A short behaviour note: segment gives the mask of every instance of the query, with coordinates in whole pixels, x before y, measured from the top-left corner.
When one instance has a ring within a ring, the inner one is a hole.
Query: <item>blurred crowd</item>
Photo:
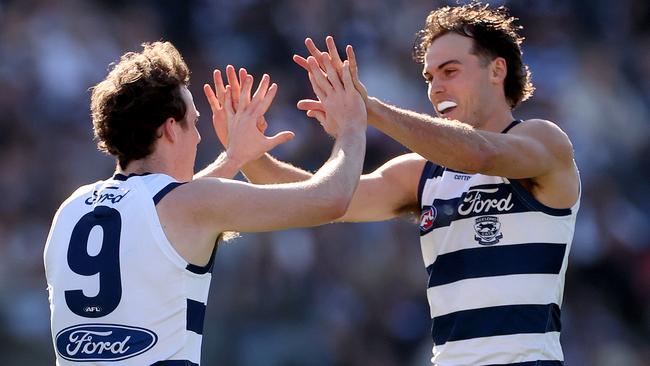
[[[297,138],[272,152],[280,158],[313,171],[328,157],[332,141],[319,126],[295,108],[296,100],[313,97],[304,72],[290,60],[293,53],[306,54],[302,40],[309,35],[321,46],[326,35],[334,35],[339,45],[354,44],[362,78],[371,95],[420,112],[433,113],[418,66],[410,57],[414,38],[429,11],[450,1],[388,0],[198,0],[194,1],[114,0],[0,0],[0,167],[0,349],[3,365],[50,365],[54,363],[42,253],[51,220],[59,204],[78,186],[108,177],[114,170],[114,161],[96,151],[92,138],[88,88],[104,78],[108,65],[126,51],[139,49],[141,41],[170,40],[180,49],[192,71],[191,91],[202,116],[197,170],[211,162],[222,149],[211,128],[210,111],[200,87],[211,80],[212,70],[229,64],[245,67],[255,76],[268,72],[281,88],[267,116],[271,133],[290,128]],[[582,201],[568,269],[562,314],[565,363],[573,366],[650,365],[650,103],[650,2],[643,0],[557,0],[517,1],[492,1],[508,6],[524,27],[524,59],[531,67],[536,90],[533,98],[514,111],[517,118],[542,118],[556,121],[571,137],[582,179]],[[420,252],[418,232],[413,219],[405,218],[382,223],[334,225],[273,233],[247,234],[219,247],[204,331],[203,360],[204,365],[275,366],[312,365],[369,365],[380,366],[427,365],[431,350],[430,323],[425,293],[426,275]],[[370,127],[365,172],[369,172],[406,149]]]

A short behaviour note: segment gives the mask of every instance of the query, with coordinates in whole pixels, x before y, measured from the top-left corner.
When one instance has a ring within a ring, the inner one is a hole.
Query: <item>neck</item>
[[[135,174],[152,173],[159,173],[166,174],[175,178],[177,178],[175,174],[174,169],[172,169],[171,165],[166,162],[156,158],[155,156],[149,156],[149,157],[142,159],[132,161],[128,163],[127,167],[123,169],[118,165],[115,172],[125,175]]]
[[[475,127],[481,130],[492,132],[501,133],[514,119],[511,108],[505,103],[499,103],[501,102],[495,104],[495,108],[490,111],[484,116],[480,119],[483,123]]]

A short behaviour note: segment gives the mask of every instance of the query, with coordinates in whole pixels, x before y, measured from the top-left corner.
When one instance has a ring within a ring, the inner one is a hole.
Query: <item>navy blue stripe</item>
[[[154,204],[157,205],[162,199],[166,195],[175,188],[185,183],[177,182],[173,182],[171,183],[170,183],[158,192],[153,198]]]
[[[545,305],[510,305],[459,311],[433,318],[432,335],[435,345],[441,345],[447,342],[494,336],[519,334],[546,333],[561,330],[560,309],[557,304],[549,304]]]
[[[151,365],[152,366],[199,366],[199,364],[194,363],[188,360],[167,360],[163,361],[159,361]]]
[[[520,123],[524,122],[521,120],[513,120],[502,132],[503,134],[507,133],[509,130]]]
[[[497,364],[485,365],[488,366],[563,366],[564,362],[563,361],[551,360],[538,360],[536,361],[532,361],[515,363],[503,364]]]
[[[198,334],[202,335],[203,328],[205,315],[206,305],[201,302],[190,299],[187,299],[187,322],[186,329],[194,332]]]
[[[468,175],[474,175],[471,173],[464,172],[462,171],[456,170],[449,168],[448,169],[446,166],[445,171],[453,173],[463,174]]]
[[[130,178],[136,176],[144,176],[149,175],[152,173],[146,172],[141,174],[132,173],[127,176],[123,174],[119,173],[117,173],[111,178],[115,180],[125,181]]]
[[[215,256],[216,250],[216,243],[214,247],[210,258],[208,262],[205,266],[199,266],[194,264],[188,263],[187,267],[186,265],[186,270],[198,274],[205,274],[212,271],[212,270],[214,263]]]
[[[520,274],[559,274],[562,265],[567,244],[543,243],[529,243],[527,244],[484,246],[466,249],[440,255],[436,258],[435,262],[427,267],[429,278],[428,288],[451,283],[465,279]]]
[[[549,207],[541,203],[528,191],[523,187],[519,181],[514,179],[509,181],[512,188],[515,194],[519,197],[522,202],[532,209],[538,211],[554,216],[568,216],[572,213],[570,208],[564,209],[558,209]]]
[[[425,184],[430,174],[431,168],[436,166],[431,162],[427,160],[422,171],[418,186],[418,201],[419,207],[422,207],[422,195]]]

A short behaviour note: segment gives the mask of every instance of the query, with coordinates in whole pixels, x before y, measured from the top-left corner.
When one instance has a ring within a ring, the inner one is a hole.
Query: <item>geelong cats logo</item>
[[[56,349],[60,356],[67,360],[83,362],[94,361],[114,361],[123,360],[141,354],[154,346],[158,339],[157,335],[153,332],[143,328],[120,325],[102,324],[84,324],[67,328],[59,332],[56,337]]]
[[[492,245],[498,243],[500,239],[504,237],[500,230],[501,228],[501,224],[496,216],[482,216],[476,218],[475,221],[474,227],[476,234],[474,238],[479,244],[484,245]]]

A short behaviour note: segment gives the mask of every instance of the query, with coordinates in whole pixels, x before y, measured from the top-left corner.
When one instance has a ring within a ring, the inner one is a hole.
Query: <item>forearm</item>
[[[277,160],[267,153],[260,158],[249,163],[243,166],[242,171],[248,180],[253,183],[259,184],[289,183],[303,181],[311,178],[313,174],[287,163]]]
[[[365,130],[342,134],[337,140],[333,148],[331,156],[328,160],[311,178],[312,183],[322,185],[322,195],[333,199],[346,198],[346,209],[358,184],[362,170],[365,153],[366,141]]]
[[[194,175],[193,179],[204,178],[202,177],[223,178],[232,179],[237,173],[241,168],[241,164],[234,160],[229,157],[226,152],[222,152],[215,161],[199,172]]]
[[[434,117],[399,108],[385,103],[375,98],[368,98],[368,122],[381,131],[425,158],[441,165],[465,172],[476,172],[484,169],[484,163],[485,153],[491,150],[492,146],[491,142],[486,139],[485,133],[477,130],[467,124]]]

